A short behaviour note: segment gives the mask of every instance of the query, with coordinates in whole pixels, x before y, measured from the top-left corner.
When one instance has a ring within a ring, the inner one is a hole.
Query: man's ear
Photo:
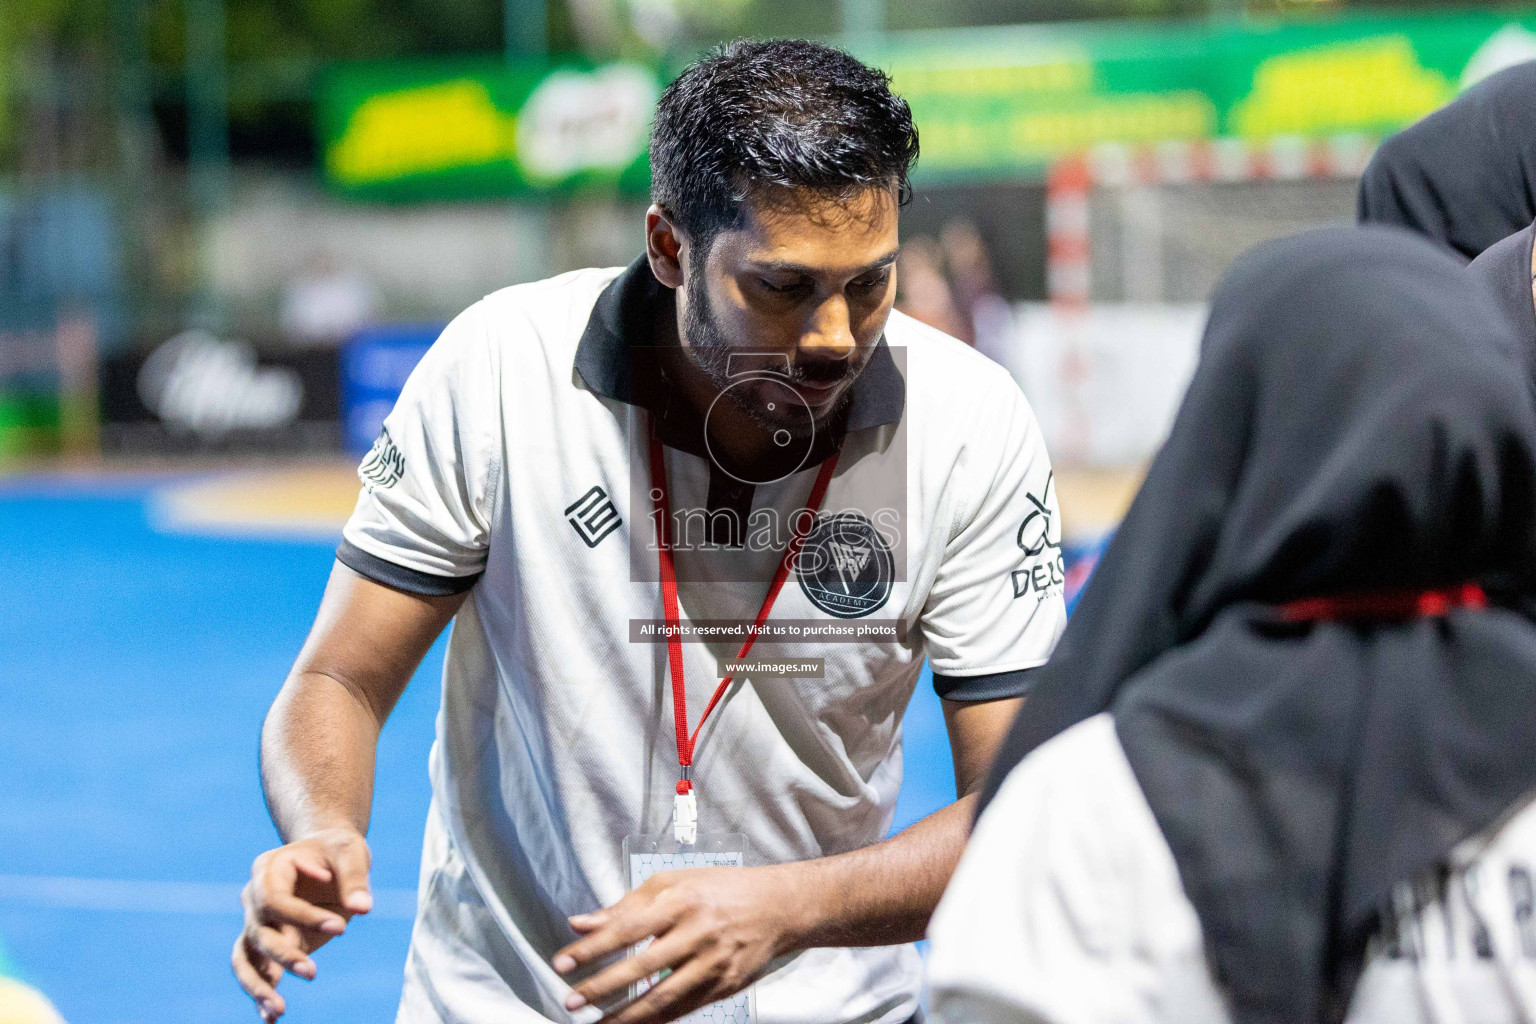
[[[663,285],[675,290],[683,285],[683,237],[668,211],[654,203],[648,209],[646,215],[647,256],[654,276]]]

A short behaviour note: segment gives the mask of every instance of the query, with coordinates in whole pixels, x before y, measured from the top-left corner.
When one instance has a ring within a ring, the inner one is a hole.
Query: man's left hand
[[[651,989],[604,1017],[605,1024],[660,1024],[738,992],[754,980],[773,957],[792,950],[806,895],[804,885],[789,877],[793,865],[749,868],[706,868],[658,873],[614,905],[592,914],[572,916],[569,924],[584,937],[558,952],[551,963],[562,974],[653,937],[643,953],[623,959],[576,986],[565,1007],[572,1011],[622,995],[629,985],[664,970],[671,971]]]

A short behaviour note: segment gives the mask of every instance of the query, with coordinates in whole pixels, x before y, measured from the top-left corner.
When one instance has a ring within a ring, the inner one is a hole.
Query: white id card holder
[[[696,832],[694,843],[681,843],[672,835],[649,836],[632,834],[624,839],[623,846],[631,890],[637,887],[659,872],[706,867],[743,867],[746,862],[746,840],[742,833],[705,834]],[[723,1000],[707,1005],[677,1019],[680,1024],[755,1024],[755,984]],[[661,972],[633,985],[629,996],[637,997],[662,980],[666,972]],[[630,955],[639,954],[652,940],[648,940],[630,949]]]

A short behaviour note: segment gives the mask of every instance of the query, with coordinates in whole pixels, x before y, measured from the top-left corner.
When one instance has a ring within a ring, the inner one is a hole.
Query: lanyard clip
[[[695,793],[691,789],[687,792],[674,794],[673,832],[675,841],[681,845],[694,846],[697,842],[697,805]]]

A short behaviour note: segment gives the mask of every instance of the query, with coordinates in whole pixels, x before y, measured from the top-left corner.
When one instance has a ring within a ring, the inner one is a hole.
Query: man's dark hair
[[[832,201],[844,201],[872,187],[894,188],[901,205],[910,199],[909,171],[918,154],[918,137],[907,102],[891,92],[889,76],[840,50],[803,40],[740,40],[723,46],[692,64],[664,90],[659,102],[650,141],[653,201],[668,211],[702,257],[715,233],[740,225],[743,200],[756,188],[809,189]]]

